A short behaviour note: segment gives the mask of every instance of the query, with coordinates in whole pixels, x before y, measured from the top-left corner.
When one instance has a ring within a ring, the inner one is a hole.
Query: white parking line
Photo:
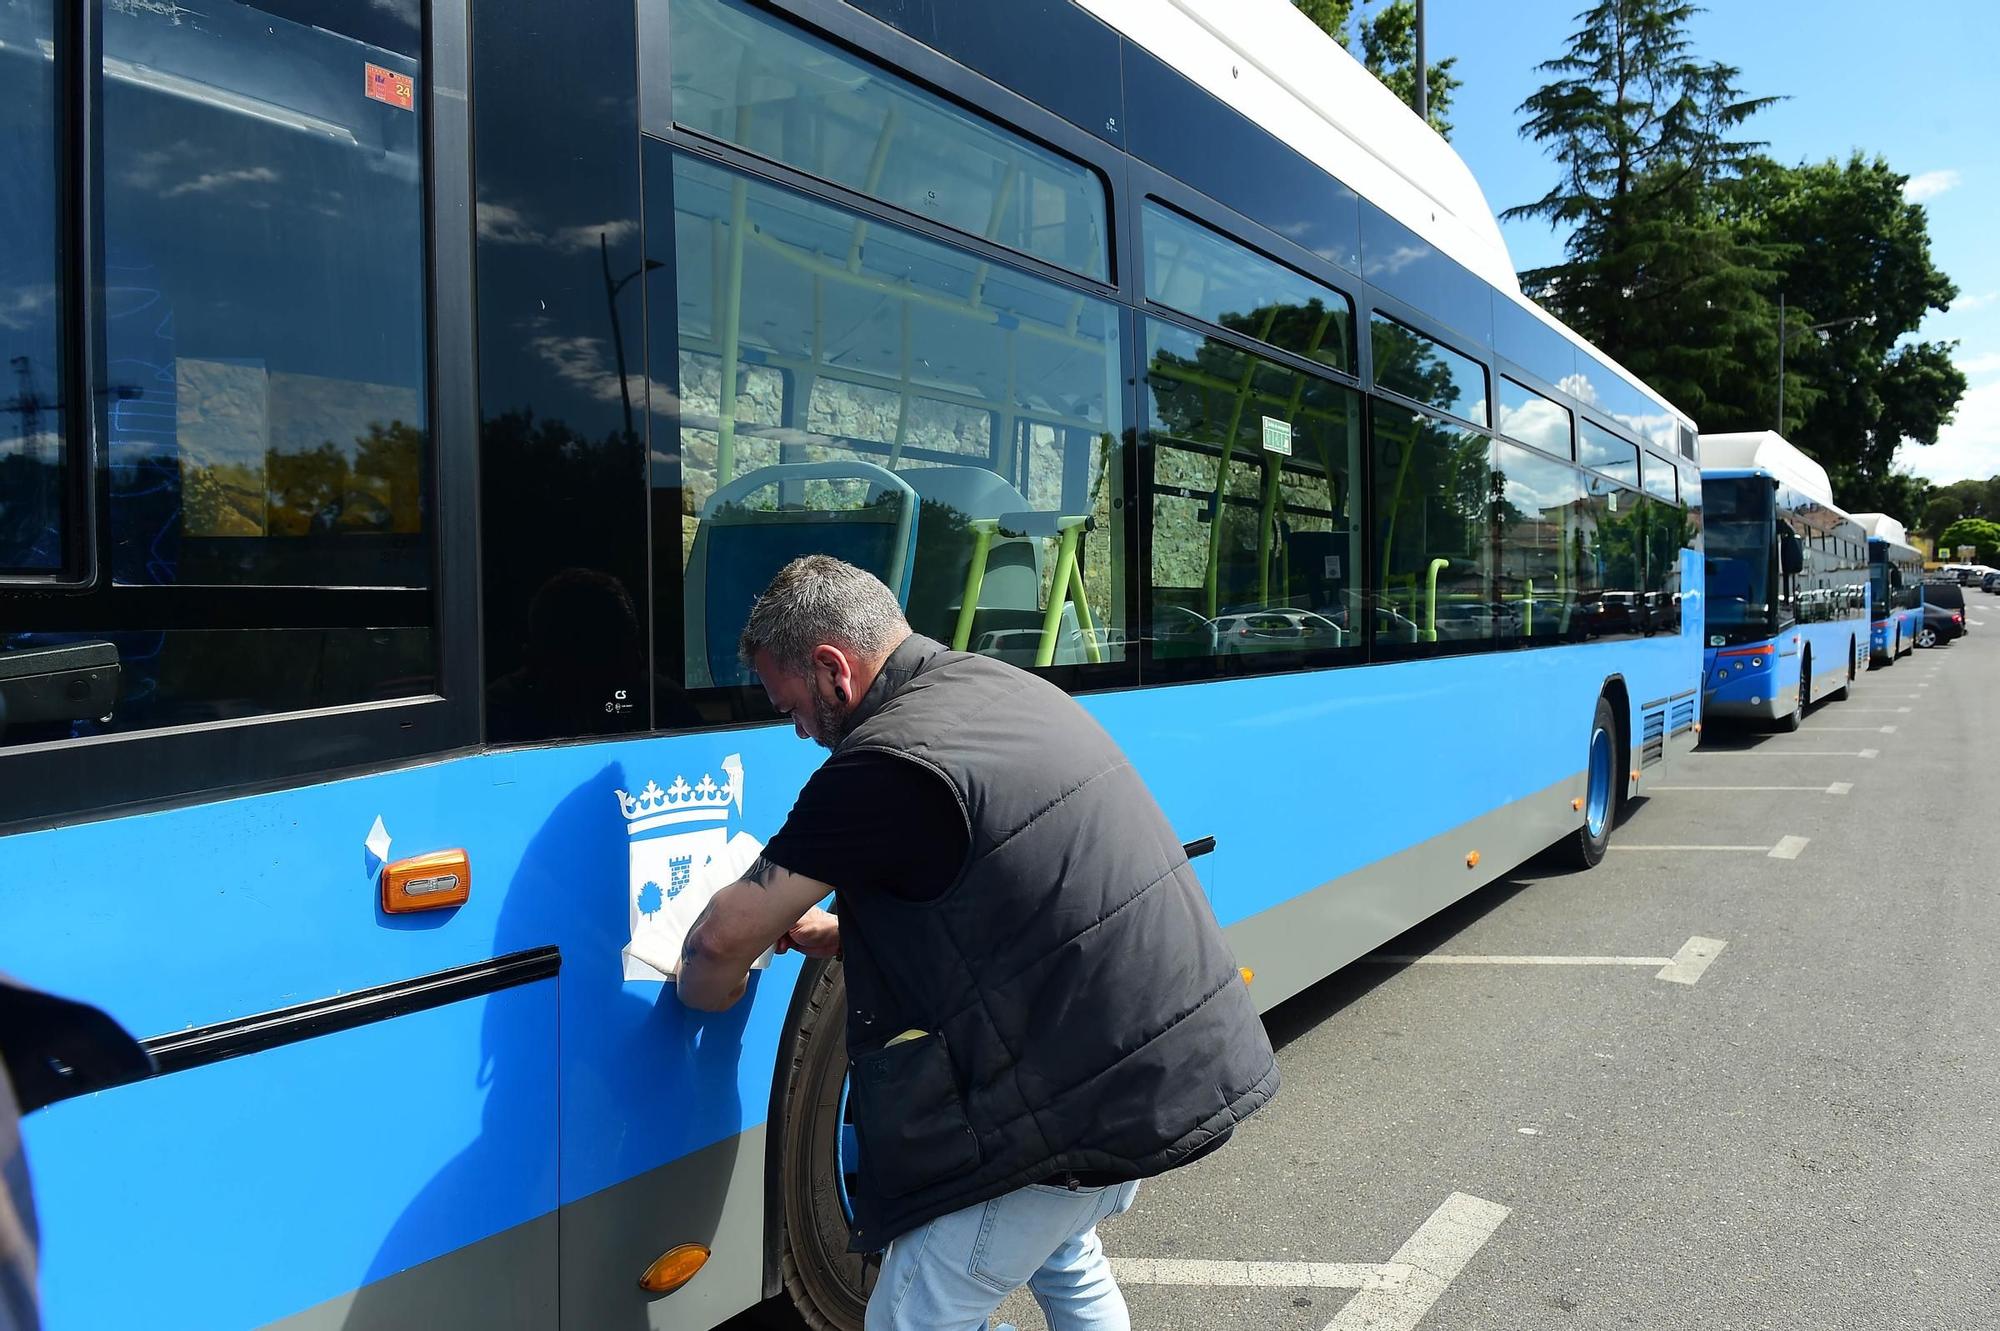
[[[1909,714],[1914,710],[1909,707],[1885,708],[1877,709],[1873,708],[1841,706],[1840,710],[1842,714],[1873,713]]]
[[[1390,1264],[1409,1267],[1409,1275],[1396,1290],[1365,1290],[1353,1297],[1324,1331],[1411,1331],[1511,1213],[1511,1208],[1455,1191],[1393,1256]]]
[[[1372,954],[1360,960],[1384,964],[1583,966],[1656,966],[1668,964],[1673,959],[1662,957],[1590,955],[1572,956],[1539,955],[1401,954]]]
[[[1707,844],[1614,844],[1608,848],[1617,851],[1640,852],[1751,852],[1767,854],[1773,850],[1773,846],[1765,845]]]
[[[1693,985],[1727,945],[1726,941],[1699,937],[1695,937],[1688,940],[1669,963],[1657,973],[1655,978],[1671,982]]]
[[[1832,795],[1845,795],[1850,794],[1854,783],[1836,782],[1825,786],[1771,785],[1657,785],[1650,787],[1648,793],[1671,792],[1814,792]]]
[[[1856,751],[1765,750],[1759,749],[1698,751],[1693,755],[1698,758],[1710,758],[1726,756],[1737,757],[1793,757],[1802,756],[1825,757],[1855,757],[1871,759],[1879,756],[1879,749],[1869,748]]]
[[[1320,1288],[1391,1291],[1402,1288],[1410,1273],[1409,1267],[1392,1263],[1333,1263],[1194,1260],[1188,1259],[1110,1258],[1113,1272],[1119,1284],[1223,1287]]]
[[[1541,955],[1395,954],[1374,954],[1360,958],[1364,962],[1395,964],[1537,966],[1574,966],[1595,967],[1618,966],[1657,968],[1656,978],[1692,985],[1726,945],[1726,941],[1695,936],[1688,939],[1673,957],[1590,955],[1568,956]]]
[[[1768,853],[1770,858],[1796,860],[1809,843],[1809,838],[1787,834]]]
[[[1892,725],[1847,727],[1839,726],[1814,726],[1813,731],[1820,732],[1872,733],[1893,734],[1897,732],[1898,726]]]

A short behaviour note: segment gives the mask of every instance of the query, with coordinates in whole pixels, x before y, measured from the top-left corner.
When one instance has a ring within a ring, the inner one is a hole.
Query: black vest
[[[883,751],[925,765],[949,781],[964,808],[971,844],[957,881],[939,900],[915,902],[861,889],[840,892],[854,1117],[862,1154],[852,1247],[869,1252],[926,1221],[1065,1171],[1143,1179],[1182,1164],[1267,1101],[1279,1086],[1277,1063],[1260,1019],[1181,844],[1129,761],[1099,725],[1063,692],[1030,673],[912,636],[891,655],[838,749]]]

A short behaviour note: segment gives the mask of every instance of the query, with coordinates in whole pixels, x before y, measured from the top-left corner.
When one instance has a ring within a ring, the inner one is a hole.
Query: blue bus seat
[[[1000,524],[1001,518],[1028,510],[1028,502],[1009,481],[988,469],[969,466],[925,466],[898,473],[919,495],[922,507],[915,576],[907,605],[913,629],[951,645],[978,549],[973,523],[999,524],[990,539],[965,649],[970,649],[985,636],[1006,631],[1039,629],[1041,618],[1042,549],[1032,534]]]
[[[689,686],[747,684],[752,676],[737,656],[738,639],[756,597],[788,562],[806,554],[827,553],[876,574],[907,607],[918,531],[917,492],[898,475],[874,464],[852,459],[821,462],[780,464],[751,471],[718,489],[702,508],[686,573],[686,667]],[[785,502],[784,492],[801,493],[799,483],[814,480],[853,480],[867,483],[866,499],[857,507],[835,508]],[[757,508],[746,502],[758,491],[782,486],[777,507]]]

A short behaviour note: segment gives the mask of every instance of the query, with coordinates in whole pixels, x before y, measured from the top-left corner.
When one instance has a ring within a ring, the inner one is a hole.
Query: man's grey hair
[[[893,592],[873,574],[826,554],[797,558],[781,570],[755,602],[739,641],[739,654],[745,665],[753,665],[757,652],[767,652],[778,668],[799,674],[810,674],[812,653],[819,645],[831,645],[869,661],[885,656],[912,631]]]

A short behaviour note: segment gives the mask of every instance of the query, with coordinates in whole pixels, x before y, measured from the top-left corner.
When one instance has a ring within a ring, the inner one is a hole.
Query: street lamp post
[[[1779,295],[1779,317],[1778,382],[1776,431],[1782,435],[1784,431],[1785,360],[1788,341],[1787,319],[1785,298],[1782,291]],[[1802,331],[1810,333],[1854,323],[1874,323],[1875,315],[1871,314],[1853,316],[1807,325]]]
[[[1415,82],[1416,110],[1421,120],[1428,124],[1428,102],[1425,11],[1424,0],[1415,0]]]

